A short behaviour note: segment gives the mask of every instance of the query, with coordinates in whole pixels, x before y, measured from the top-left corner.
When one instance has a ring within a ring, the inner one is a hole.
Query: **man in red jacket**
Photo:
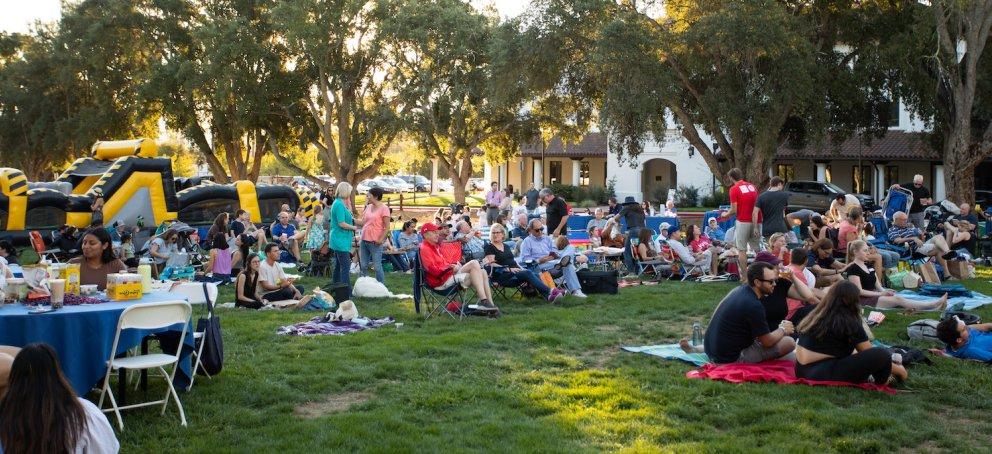
[[[421,227],[421,233],[424,239],[420,246],[420,256],[422,265],[426,273],[426,280],[429,286],[437,290],[444,290],[456,285],[460,285],[464,288],[473,287],[480,299],[478,305],[480,310],[498,312],[498,308],[492,303],[492,294],[488,276],[477,260],[471,260],[463,265],[459,264],[460,254],[460,246],[450,254],[446,254],[446,250],[442,250],[442,240],[439,235],[439,227],[432,223],[427,223]]]

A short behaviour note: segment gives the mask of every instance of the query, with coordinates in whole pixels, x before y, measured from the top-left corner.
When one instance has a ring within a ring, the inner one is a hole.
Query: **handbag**
[[[206,318],[200,318],[197,323],[197,331],[204,333],[199,341],[205,343],[200,358],[200,366],[196,373],[204,373],[213,376],[221,372],[224,360],[224,351],[220,319],[213,311],[213,303],[210,298],[206,283],[204,283],[203,288],[209,316]]]
[[[615,271],[602,271],[582,270],[577,273],[577,275],[583,292],[589,294],[617,294],[619,287],[619,274]]]
[[[910,289],[914,289],[919,288],[923,279],[920,275],[912,271],[906,271],[902,279],[902,284],[903,288]]]

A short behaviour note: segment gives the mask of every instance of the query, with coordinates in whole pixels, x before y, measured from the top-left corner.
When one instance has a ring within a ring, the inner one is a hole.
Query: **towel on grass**
[[[394,294],[383,284],[371,277],[363,276],[357,279],[353,288],[353,296],[357,297],[378,298],[412,299],[413,295],[403,294]]]
[[[662,344],[664,345],[640,346],[622,346],[621,349],[630,352],[643,353],[669,360],[679,360],[690,363],[696,366],[701,366],[708,363],[709,359],[705,353],[685,353],[678,344]]]
[[[326,335],[343,335],[354,332],[378,328],[382,326],[394,323],[395,320],[391,317],[387,317],[379,319],[369,319],[361,317],[355,319],[351,321],[323,321],[325,316],[317,316],[308,321],[281,327],[277,329],[277,334],[282,335],[303,336]]]
[[[947,302],[948,308],[959,303],[963,304],[963,310],[971,310],[985,305],[992,304],[992,298],[976,291],[972,291],[972,297],[966,297],[961,296],[955,297],[949,297]],[[935,297],[920,294],[910,290],[898,291],[898,295],[910,300],[919,301],[929,301],[935,299]],[[900,308],[892,308],[895,309],[902,309]]]
[[[795,374],[795,366],[792,361],[784,360],[773,360],[756,364],[734,363],[718,365],[712,364],[707,364],[698,369],[687,372],[686,377],[691,378],[696,378],[725,381],[733,383],[752,382],[758,383],[801,384],[816,386],[834,386],[855,387],[863,389],[895,394],[896,390],[886,385],[882,385],[866,383],[854,383],[835,381],[825,381],[797,378]]]

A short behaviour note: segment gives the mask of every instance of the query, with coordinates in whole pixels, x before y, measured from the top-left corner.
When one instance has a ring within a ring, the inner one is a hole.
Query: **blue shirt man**
[[[956,317],[951,317],[941,322],[937,328],[938,338],[945,343],[947,353],[956,358],[976,360],[986,362],[992,362],[992,327],[992,323],[967,325]]]
[[[581,285],[578,279],[573,257],[569,257],[567,262],[561,262],[562,258],[554,247],[550,238],[544,234],[544,225],[540,219],[533,219],[529,224],[530,235],[525,238],[521,244],[519,261],[529,267],[533,267],[540,271],[545,271],[560,266],[567,286],[572,295],[581,298],[587,297],[581,290]],[[534,261],[529,265],[527,261]],[[562,266],[558,263],[567,263]]]

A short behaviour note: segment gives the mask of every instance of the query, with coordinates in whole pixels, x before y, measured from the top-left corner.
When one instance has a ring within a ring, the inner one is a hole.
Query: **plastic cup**
[[[66,283],[66,279],[50,279],[49,284],[51,293],[50,298],[53,309],[58,309],[62,307],[64,300]]]

